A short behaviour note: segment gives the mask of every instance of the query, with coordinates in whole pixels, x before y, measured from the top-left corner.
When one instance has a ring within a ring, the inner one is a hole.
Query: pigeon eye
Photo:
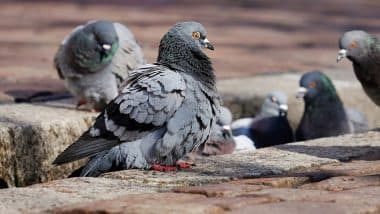
[[[276,97],[271,97],[271,101],[274,103],[278,102],[277,101]]]
[[[312,88],[316,88],[317,87],[317,83],[314,81],[313,81],[309,83],[309,87]]]
[[[357,46],[357,45],[356,41],[353,41],[350,45],[351,48],[356,48]]]
[[[194,39],[198,39],[196,40],[200,39],[201,35],[200,32],[193,32],[192,34],[192,38]]]

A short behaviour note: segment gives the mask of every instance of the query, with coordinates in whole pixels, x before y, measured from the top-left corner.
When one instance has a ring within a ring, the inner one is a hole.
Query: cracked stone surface
[[[380,171],[379,164],[380,132],[370,132],[357,135],[345,135],[340,137],[320,139],[277,146],[272,148],[259,149],[255,152],[250,152],[210,157],[204,158],[196,162],[196,166],[191,168],[169,173],[139,170],[127,170],[108,173],[99,178],[74,178],[57,180],[20,188],[10,188],[0,190],[0,210],[10,210],[15,212],[56,213],[95,213],[99,212],[112,213],[133,213],[138,212],[147,213],[180,211],[184,213],[244,213],[256,207],[264,212],[274,213],[280,209],[287,213],[293,213],[304,205],[310,205],[305,212],[313,213],[319,205],[322,210],[331,210],[331,213],[348,213],[377,212],[380,205],[380,183],[378,177]],[[315,174],[324,175],[319,177]]]
[[[85,131],[92,122],[95,114],[60,108],[56,108],[26,104],[8,104],[0,106],[0,179],[6,182],[8,186],[23,186],[55,179],[67,176],[70,171],[77,167],[79,163],[59,167],[55,167],[51,164],[55,157],[69,145],[81,134]]]

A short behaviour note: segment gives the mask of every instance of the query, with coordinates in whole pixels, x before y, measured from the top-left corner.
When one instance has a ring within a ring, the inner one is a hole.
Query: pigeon
[[[357,78],[361,84],[365,92],[374,103],[379,106],[380,104],[380,40],[377,38],[363,31],[357,30],[347,32],[340,38],[339,43],[339,47],[340,49],[337,58],[337,63],[344,58],[348,58],[352,63],[354,72]]]
[[[206,48],[214,51],[214,47],[206,37],[206,30],[200,23],[192,21],[178,23],[171,27],[160,41],[158,58],[156,64],[146,64],[131,72],[118,96],[108,104],[97,118],[92,127],[57,157],[53,164],[62,164],[90,156],[89,161],[78,175],[96,177],[103,173],[111,171],[135,168],[169,171],[176,169],[176,162],[186,154],[192,151],[208,140],[211,131],[220,113],[221,101],[215,85],[215,73],[209,58],[202,50]]]
[[[303,115],[299,125],[296,131],[296,137],[297,141],[305,140],[324,137],[336,136],[347,133],[351,133],[352,131],[351,125],[343,104],[337,93],[331,80],[323,73],[319,71],[312,71],[304,74],[299,81],[300,87],[297,94],[297,98],[304,98],[305,106]]]
[[[273,91],[267,95],[261,108],[260,113],[256,117],[252,118],[244,118],[234,121],[231,126],[233,135],[236,136],[244,135],[253,141],[255,148],[260,148],[282,144],[292,142],[294,142],[294,136],[292,128],[290,126],[287,116],[288,107],[287,102],[287,96],[283,92],[279,91]]]
[[[86,24],[77,27],[63,40],[56,53],[54,59],[54,63],[57,71],[60,78],[64,80],[66,88],[79,99],[77,107],[86,104],[91,105],[92,108],[99,111],[103,109],[105,105],[117,96],[119,84],[129,75],[127,74],[139,66],[145,64],[145,59],[141,48],[137,43],[133,35],[127,27],[119,23],[101,20],[99,21],[91,21]]]

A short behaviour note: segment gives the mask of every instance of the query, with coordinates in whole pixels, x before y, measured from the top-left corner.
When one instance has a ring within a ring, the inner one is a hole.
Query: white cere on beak
[[[107,44],[104,44],[102,45],[103,49],[108,50],[111,48],[111,45]]]
[[[287,112],[288,110],[288,105],[286,104],[281,104],[279,107],[279,109]]]
[[[307,92],[307,88],[303,87],[300,87],[297,92],[296,97],[298,99],[305,97],[304,96]]]
[[[231,129],[230,125],[224,125],[221,127],[225,130],[231,130]]]
[[[204,40],[204,43],[210,43],[208,39],[206,37]]]
[[[347,50],[345,49],[341,49],[338,53],[338,55],[336,59],[337,63],[338,62],[344,58],[347,57]]]

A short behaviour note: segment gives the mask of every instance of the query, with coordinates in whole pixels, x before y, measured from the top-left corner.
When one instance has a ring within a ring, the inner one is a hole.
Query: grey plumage
[[[215,78],[210,60],[200,48],[214,49],[206,38],[206,32],[202,25],[196,22],[181,22],[173,26],[161,39],[159,50],[159,56],[156,64],[148,64],[140,67],[131,73],[120,93],[105,109],[96,120],[95,124],[74,143],[58,156],[54,163],[61,164],[80,159],[87,156],[91,156],[90,160],[81,172],[80,176],[97,176],[101,173],[119,169],[140,168],[147,169],[156,164],[168,166],[174,165],[181,157],[190,152],[208,139],[211,130],[219,114],[220,99],[215,86]]]
[[[129,72],[135,69],[140,65],[145,64],[145,60],[141,48],[137,43],[132,33],[123,24],[106,21],[92,21],[83,26],[79,26],[63,40],[54,58],[54,63],[60,78],[63,79],[68,90],[80,100],[84,101],[90,104],[95,108],[100,110],[117,95],[119,84],[127,77]]]
[[[347,32],[340,38],[339,42],[339,46],[340,50],[337,57],[337,62],[346,57],[352,62],[355,75],[360,82],[364,90],[369,97],[375,104],[380,105],[380,43],[379,39],[363,31],[356,30]]]

